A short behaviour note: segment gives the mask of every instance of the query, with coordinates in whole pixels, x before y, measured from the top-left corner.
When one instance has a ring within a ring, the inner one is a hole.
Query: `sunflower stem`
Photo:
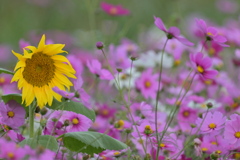
[[[29,137],[32,138],[33,138],[34,134],[34,116],[35,102],[34,102],[30,105],[29,106]]]

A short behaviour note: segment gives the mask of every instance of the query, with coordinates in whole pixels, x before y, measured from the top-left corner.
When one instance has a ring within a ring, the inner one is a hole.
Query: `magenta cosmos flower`
[[[206,79],[213,79],[218,73],[218,71],[217,70],[209,69],[212,65],[212,60],[208,57],[202,57],[204,56],[203,53],[199,52],[195,54],[190,54],[190,58],[192,66],[195,71],[195,72],[199,74],[201,78]]]
[[[120,5],[114,5],[104,2],[101,3],[101,8],[108,14],[112,16],[116,16],[129,15],[130,13],[130,11],[124,8]]]
[[[240,115],[237,115],[233,116],[235,117],[231,116],[231,120],[227,121],[225,127],[224,135],[224,139],[226,139],[230,144],[235,145],[233,146],[237,148],[236,149],[240,147]]]
[[[76,112],[67,111],[62,117],[62,119],[64,123],[64,124],[68,123],[68,126],[66,128],[67,132],[73,132],[84,131],[88,131],[88,130],[91,126],[92,125],[92,121],[90,119],[85,116],[84,115],[75,113]]]
[[[141,92],[145,99],[146,98],[154,98],[152,99],[156,98],[156,96],[158,88],[158,84],[157,80],[158,76],[157,74],[152,75],[152,70],[151,68],[143,72],[141,76],[136,82],[136,86]],[[162,88],[162,84],[160,84],[160,89]]]
[[[23,107],[13,100],[12,100],[5,104],[3,103],[5,102],[1,102],[0,105],[0,112],[1,118],[2,116],[1,123],[2,123],[9,126],[14,129],[16,129],[24,124],[25,120],[25,111]]]
[[[162,18],[155,17],[154,15],[155,22],[154,22],[157,27],[161,30],[165,32],[167,34],[167,38],[170,39],[174,38],[178,40],[180,42],[188,46],[193,46],[194,44],[185,38],[180,35],[180,31],[179,28],[178,28],[174,26],[171,27],[167,30],[164,24],[161,19]]]
[[[206,39],[206,41],[211,41],[216,43],[224,47],[229,47],[229,45],[223,44],[228,40],[223,36],[222,36],[218,33],[217,29],[213,27],[209,27],[207,26],[205,21],[201,19],[196,19],[196,22],[199,29],[198,31],[198,35],[202,37],[205,37]]]
[[[217,111],[213,112],[215,113],[210,113],[212,112],[207,113],[207,116],[206,113],[202,115],[203,118],[198,118],[196,122],[197,126],[202,128],[200,128],[201,133],[205,134],[208,133],[217,133],[215,134],[219,133],[219,132],[224,126],[224,124],[226,119],[221,112]],[[206,116],[205,120],[203,121],[204,120],[202,119]]]

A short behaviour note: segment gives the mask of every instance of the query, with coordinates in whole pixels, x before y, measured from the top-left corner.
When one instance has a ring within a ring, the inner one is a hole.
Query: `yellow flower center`
[[[215,123],[211,123],[207,126],[211,129],[215,129],[216,128],[216,124]]]
[[[208,85],[211,85],[213,81],[211,80],[205,80],[204,83]]]
[[[175,60],[174,63],[175,67],[176,66],[180,65],[181,61],[182,60]]]
[[[211,32],[207,32],[208,37],[209,36],[213,36],[213,35]]]
[[[223,151],[217,150],[216,153],[221,154],[222,152]]]
[[[118,124],[120,127],[124,126],[124,121],[123,120],[119,120],[118,123]]]
[[[30,84],[34,86],[41,87],[46,85],[54,78],[55,72],[56,67],[55,67],[53,59],[49,56],[40,52],[40,53],[33,54],[31,59],[27,59],[26,61],[26,65],[23,72],[23,78]]]
[[[230,106],[234,109],[238,107],[238,103],[234,102],[234,103]]]
[[[8,158],[11,158],[9,159],[14,158],[14,153],[10,152],[7,153]]]
[[[116,156],[120,154],[120,152],[116,151],[115,153],[114,151],[114,156]]]
[[[207,148],[202,148],[202,151],[205,152],[209,149]]]
[[[0,77],[0,84],[5,82],[5,78],[4,77]]]
[[[184,111],[183,114],[184,117],[188,117],[190,115],[189,111]]]
[[[79,122],[78,118],[74,118],[73,120],[72,118],[72,123],[76,125],[76,124],[80,123]]]
[[[181,101],[177,101],[176,104],[178,106],[182,105],[181,104]]]
[[[117,8],[116,7],[112,7],[109,12],[109,13],[113,15],[117,14]]]
[[[236,138],[240,138],[240,131],[239,131],[235,133],[235,136]]]
[[[151,87],[151,82],[150,81],[146,81],[145,84],[145,88],[147,88]]]
[[[210,55],[214,55],[215,53],[215,49],[213,48],[209,48],[208,52],[209,54]]]
[[[103,109],[105,110],[102,110],[102,114],[104,115],[108,115],[109,111],[107,109]]]
[[[240,157],[240,153],[235,153],[234,156],[235,159],[239,159]]]
[[[15,114],[13,111],[8,111],[7,113],[8,117],[13,118]]]
[[[201,66],[197,66],[197,68],[198,72],[203,73],[204,71],[204,70]]]
[[[218,145],[218,143],[214,141],[210,143],[213,145]]]
[[[150,125],[146,125],[145,128],[145,130],[151,130],[151,126]]]
[[[160,147],[164,147],[167,146],[163,143],[159,144]]]
[[[126,80],[128,76],[127,74],[122,74],[121,77],[122,80]]]

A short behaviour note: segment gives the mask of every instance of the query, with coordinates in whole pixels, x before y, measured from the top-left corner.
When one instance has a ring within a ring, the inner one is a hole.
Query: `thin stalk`
[[[159,151],[159,144],[158,129],[158,124],[157,122],[158,118],[157,114],[158,108],[158,103],[160,95],[160,85],[162,77],[162,71],[163,57],[164,53],[168,40],[168,38],[165,42],[165,43],[162,50],[161,61],[159,71],[158,85],[156,99],[155,114],[155,123],[156,137],[158,146],[157,148],[157,152],[156,159],[158,159]]]
[[[132,73],[133,61],[132,59],[131,63],[130,74],[129,80],[128,91],[128,100],[130,103],[130,95],[131,87],[130,86]]]
[[[29,107],[29,137],[32,138],[34,137],[34,113],[36,105],[35,107],[35,101],[27,107]]]

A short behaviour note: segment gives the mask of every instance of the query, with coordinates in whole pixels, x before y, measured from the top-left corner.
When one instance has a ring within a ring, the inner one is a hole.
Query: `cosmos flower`
[[[116,16],[129,15],[130,13],[130,11],[124,8],[120,5],[114,5],[104,2],[101,3],[101,8],[108,14],[112,16]]]
[[[183,44],[188,45],[186,46],[191,46],[195,45],[193,43],[189,41],[185,38],[180,35],[180,31],[179,28],[178,28],[174,26],[173,26],[168,29],[167,30],[164,24],[161,19],[162,18],[154,17],[155,21],[156,22],[154,22],[157,27],[161,30],[165,32],[167,34],[167,38],[170,39],[174,38],[176,39]]]
[[[207,41],[215,42],[216,43],[222,46],[223,47],[229,47],[229,45],[224,44],[227,40],[224,36],[220,35],[215,27],[207,26],[206,22],[204,20],[200,19],[196,19],[196,22],[199,29],[198,31],[198,35],[201,37],[205,37]]]
[[[68,59],[63,56],[57,54],[65,52],[62,48],[66,45],[62,44],[53,44],[45,45],[45,35],[43,35],[37,47],[31,46],[25,47],[23,55],[12,51],[13,53],[19,60],[15,67],[15,73],[11,81],[11,82],[18,81],[18,88],[22,90],[22,103],[26,102],[26,106],[29,106],[33,101],[35,97],[37,100],[37,105],[41,108],[48,103],[49,106],[51,106],[54,97],[59,101],[61,101],[61,96],[53,91],[52,88],[56,86],[62,90],[66,90],[66,88],[70,89],[70,87],[74,84],[66,77],[75,78],[75,71],[72,67]]]
[[[226,119],[221,112],[217,111],[216,111],[213,113],[209,112],[208,114],[207,112],[207,116],[206,113],[202,115],[203,119],[205,116],[207,117],[204,119],[204,122],[202,118],[198,118],[196,121],[196,123],[200,129],[201,133],[205,134],[208,133],[215,133],[215,134],[219,133],[219,132],[224,126],[225,121]]]
[[[218,73],[218,71],[217,70],[209,69],[210,68],[212,64],[212,60],[208,57],[203,57],[203,53],[199,52],[195,54],[190,54],[190,58],[192,66],[195,71],[195,72],[199,74],[201,78],[206,79],[211,79],[215,78],[215,77]]]
[[[24,124],[25,120],[25,111],[23,107],[19,104],[13,100],[12,100],[5,104],[3,103],[5,102],[1,102],[0,105],[0,114],[2,118],[1,119],[1,123],[2,123],[9,126],[14,129],[16,129]]]

